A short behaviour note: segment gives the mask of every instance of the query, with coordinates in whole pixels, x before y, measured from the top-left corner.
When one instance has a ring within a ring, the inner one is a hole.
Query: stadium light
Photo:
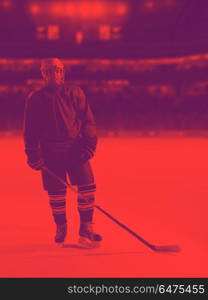
[[[118,4],[117,9],[117,13],[120,15],[125,15],[127,12],[127,6],[123,4]]]
[[[91,2],[89,1],[81,1],[69,3],[63,2],[57,2],[52,4],[49,10],[50,13],[56,16],[66,17],[68,16],[78,18],[96,18],[104,16],[113,15],[118,15],[122,16],[126,14],[127,12],[127,5],[121,2],[117,3],[113,3],[109,4],[109,2],[105,1],[95,1]]]
[[[93,16],[95,16],[93,15],[97,12],[93,9],[93,7],[90,3],[86,2],[88,3],[81,2],[83,3],[80,3],[78,7],[77,7],[79,15],[84,18],[86,17],[87,18]]]
[[[6,0],[2,1],[2,3],[0,5],[5,9],[10,9],[11,8],[13,4],[11,0]]]
[[[92,8],[92,15],[95,17],[99,17],[103,15],[106,15],[107,13],[106,6],[104,4],[100,3],[97,2],[97,4],[96,2]]]
[[[153,8],[155,3],[153,2],[155,1],[148,1],[145,3],[145,7],[149,9]]]
[[[156,8],[171,7],[177,3],[173,0],[163,0],[159,1],[159,0],[158,1],[154,0],[146,0],[144,4],[144,6],[145,8],[150,10]]]
[[[40,13],[41,12],[41,8],[40,5],[39,5],[35,3],[34,3],[29,6],[29,10],[31,14],[36,15]]]
[[[78,17],[87,18],[100,16],[106,13],[106,11],[105,6],[101,3],[97,2],[93,3],[81,1],[77,3],[59,3],[52,5],[50,12],[55,15],[64,17],[65,16]]]

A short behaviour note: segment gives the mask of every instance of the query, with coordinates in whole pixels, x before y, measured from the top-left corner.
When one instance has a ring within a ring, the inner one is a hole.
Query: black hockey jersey
[[[32,157],[33,160],[39,159],[41,146],[55,147],[59,144],[69,146],[77,137],[82,138],[83,144],[89,151],[94,152],[96,149],[97,141],[96,126],[93,114],[84,93],[80,87],[63,85],[57,88],[45,87],[30,94],[26,103],[24,121],[24,134],[25,150],[27,155]]]

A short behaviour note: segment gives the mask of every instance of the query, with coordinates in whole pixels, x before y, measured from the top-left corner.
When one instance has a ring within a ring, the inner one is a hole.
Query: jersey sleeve
[[[94,152],[96,149],[98,139],[97,136],[97,131],[96,126],[95,119],[93,114],[89,103],[82,89],[78,87],[76,90],[76,96],[78,103],[78,113],[82,123],[81,128],[81,132],[83,139],[84,146],[90,151]]]
[[[39,145],[40,139],[40,128],[39,115],[38,102],[37,95],[33,93],[28,96],[26,100],[24,115],[24,123],[23,132],[24,138],[25,152],[28,157],[28,162],[32,163],[35,162],[39,161],[41,156],[40,153],[40,149]]]

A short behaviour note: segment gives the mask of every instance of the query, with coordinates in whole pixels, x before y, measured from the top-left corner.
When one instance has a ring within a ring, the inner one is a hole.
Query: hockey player
[[[55,243],[61,243],[65,240],[67,233],[66,202],[66,187],[48,174],[44,168],[46,167],[65,181],[68,174],[71,184],[77,185],[79,193],[77,201],[80,220],[79,234],[81,243],[88,244],[101,241],[102,237],[93,231],[93,217],[96,186],[92,169],[89,161],[93,156],[96,150],[97,140],[95,121],[89,104],[81,88],[74,86],[65,84],[65,73],[63,64],[58,58],[44,59],[41,65],[41,72],[45,84],[42,88],[34,92],[28,97],[25,109],[24,128],[24,136],[25,150],[27,157],[27,161],[30,167],[36,170],[40,170],[42,174],[43,187],[48,192],[50,206],[54,220],[57,226],[55,238]]]

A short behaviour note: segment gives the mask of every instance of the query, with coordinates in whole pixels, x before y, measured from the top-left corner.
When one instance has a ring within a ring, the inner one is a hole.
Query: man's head
[[[64,83],[65,72],[64,71],[64,66],[62,62],[57,58],[50,58],[48,59],[44,59],[41,64],[41,72],[46,85],[51,86],[59,86]]]

